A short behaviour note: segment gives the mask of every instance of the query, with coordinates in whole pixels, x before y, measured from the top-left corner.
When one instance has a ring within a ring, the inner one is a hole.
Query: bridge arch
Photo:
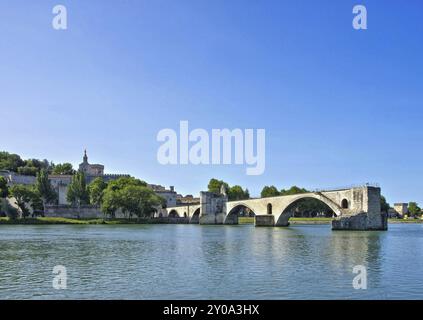
[[[293,209],[294,205],[304,200],[313,199],[317,200],[322,203],[326,206],[333,211],[336,216],[340,216],[342,213],[342,208],[330,199],[323,196],[324,195],[308,193],[306,194],[300,194],[296,197],[294,197],[287,202],[281,212],[276,215],[275,212],[275,226],[285,226],[289,225],[288,219],[292,217],[292,211],[289,209]]]
[[[179,217],[179,216],[178,212],[174,209],[173,209],[169,212],[168,217],[171,218],[175,218]]]
[[[195,224],[199,224],[200,218],[200,207],[196,209],[193,213],[190,219],[190,223]]]
[[[230,210],[226,216],[224,222],[224,224],[238,224],[238,218],[240,210],[247,209],[250,217],[252,213],[253,214],[256,214],[252,207],[242,202],[236,205],[231,209]]]
[[[237,213],[240,209],[245,208],[249,210],[251,212],[255,213],[254,209],[250,206],[245,203],[241,202],[242,203],[237,203],[228,213],[227,215],[229,215]]]

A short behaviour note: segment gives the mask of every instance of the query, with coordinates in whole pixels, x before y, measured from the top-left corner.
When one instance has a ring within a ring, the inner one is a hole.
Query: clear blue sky
[[[0,0],[0,116],[1,122],[0,149],[30,157],[77,164],[81,161],[83,149],[87,147],[90,162],[103,163],[108,172],[128,173],[152,183],[175,185],[178,192],[195,194],[205,189],[209,178],[214,177],[249,188],[252,195],[258,195],[263,186],[273,184],[280,188],[297,185],[308,188],[333,187],[366,182],[378,182],[390,202],[415,200],[423,204],[423,2],[419,0],[395,1],[386,0],[324,1],[191,0],[107,1],[44,1]],[[244,166],[161,166],[156,159],[158,130],[178,127],[180,120],[189,120],[191,128],[266,128],[266,172],[260,176],[246,176]],[[68,8],[68,31],[56,31],[51,27],[52,7],[62,3]],[[352,28],[352,7],[360,3],[368,8],[368,31],[357,31]]]

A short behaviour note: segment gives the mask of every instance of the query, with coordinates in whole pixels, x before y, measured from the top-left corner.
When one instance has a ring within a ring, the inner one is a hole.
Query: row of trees
[[[56,164],[47,160],[31,159],[23,160],[19,155],[15,154],[11,154],[7,152],[3,151],[0,154],[0,170],[7,170],[11,171],[16,172],[22,175],[35,176],[42,170],[44,170],[50,174],[64,174],[71,175],[75,173],[75,171],[70,163]]]
[[[262,198],[279,196],[290,195],[291,195],[310,192],[307,189],[294,186],[286,190],[281,188],[280,192],[276,187],[272,185],[272,186],[264,186],[261,192],[261,196]]]
[[[423,213],[422,210],[416,202],[410,202],[408,205],[408,210],[410,215],[416,217],[421,217]]]
[[[80,210],[82,205],[92,205],[100,207],[103,213],[111,217],[115,217],[118,212],[122,212],[125,216],[130,218],[134,216],[141,217],[147,217],[154,213],[158,207],[165,207],[166,203],[165,199],[157,195],[148,187],[146,182],[130,177],[126,177],[111,181],[107,184],[101,177],[97,178],[87,185],[83,172],[77,172],[73,176],[67,192],[67,201]],[[7,205],[5,198],[9,197],[13,197],[22,214],[23,218],[27,218],[32,210],[35,214],[45,212],[45,208],[47,204],[57,202],[57,195],[50,183],[47,171],[43,169],[36,175],[36,182],[33,186],[17,185],[13,185],[9,187],[5,178],[0,177],[0,185],[1,211],[6,212],[12,218],[17,218],[17,211]]]
[[[67,201],[80,209],[82,205],[90,204],[100,207],[103,213],[111,217],[115,217],[118,212],[122,212],[125,216],[130,218],[134,216],[140,217],[150,217],[157,209],[157,207],[165,207],[166,203],[165,199],[157,195],[148,187],[146,182],[132,177],[123,177],[106,183],[101,177],[95,178],[88,186],[83,172],[77,172],[73,177],[68,189],[67,196]]]
[[[228,200],[232,201],[235,200],[240,200],[249,199],[250,195],[248,189],[244,190],[241,186],[237,185],[233,186],[229,186],[229,184],[221,180],[213,179],[209,180],[208,189],[209,192],[220,193],[222,186],[224,186],[227,192],[228,198]]]
[[[52,187],[48,178],[48,174],[46,170],[42,169],[36,174],[36,181],[33,186],[21,185],[13,185],[9,187],[5,178],[0,176],[0,187],[1,209],[12,218],[16,218],[18,214],[16,210],[7,206],[7,202],[4,200],[8,197],[14,197],[16,204],[21,211],[24,218],[28,217],[32,209],[35,214],[44,212],[46,205],[57,201],[57,195]]]

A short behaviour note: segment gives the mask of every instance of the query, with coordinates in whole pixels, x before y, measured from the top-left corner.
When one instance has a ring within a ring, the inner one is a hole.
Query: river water
[[[0,225],[0,299],[423,299],[423,225],[411,224],[390,224],[388,232],[356,232],[332,231],[329,225],[300,225],[287,228],[256,228],[250,225],[228,226],[171,225],[151,225],[17,226]],[[67,286],[65,290],[53,289],[53,268],[57,265],[66,266]],[[367,289],[354,289],[353,280],[358,274],[353,274],[353,268],[358,265],[366,266],[367,274]]]

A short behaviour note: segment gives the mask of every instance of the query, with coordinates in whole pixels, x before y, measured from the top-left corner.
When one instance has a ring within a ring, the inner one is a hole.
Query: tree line
[[[56,164],[46,159],[42,160],[38,159],[29,159],[23,160],[20,156],[16,154],[12,154],[5,151],[0,151],[0,170],[6,170],[15,172],[22,175],[29,176],[36,176],[41,170],[45,170],[48,174],[61,175],[72,175],[76,173],[71,163]]]
[[[36,179],[35,184],[31,186],[17,184],[9,187],[5,178],[0,175],[0,194],[1,202],[0,211],[14,219],[18,217],[18,212],[15,208],[10,206],[6,200],[6,198],[11,197],[15,198],[15,202],[21,211],[22,213],[22,217],[25,218],[29,216],[32,208],[33,215],[42,214],[44,213],[47,204],[56,202],[58,197],[49,180],[47,171],[45,169],[41,169],[36,175]]]
[[[165,199],[159,196],[148,186],[146,182],[132,177],[123,177],[106,183],[101,177],[97,177],[87,186],[85,182],[85,176],[83,172],[77,172],[73,177],[68,189],[67,196],[67,201],[79,209],[83,205],[93,205],[99,207],[104,214],[112,218],[116,217],[117,213],[120,212],[126,217],[131,218],[135,216],[139,218],[150,217],[156,211],[158,207],[165,207],[166,203]]]
[[[71,204],[79,211],[83,205],[91,205],[99,207],[105,215],[114,218],[118,212],[122,212],[124,216],[130,218],[134,216],[140,217],[148,217],[152,215],[158,207],[165,207],[166,203],[165,199],[155,194],[147,185],[144,181],[130,177],[123,177],[106,183],[100,176],[87,185],[84,172],[76,172],[73,176],[66,195],[67,201]],[[49,180],[47,170],[41,169],[36,175],[36,180],[35,184],[31,186],[23,185],[16,185],[8,186],[6,179],[0,176],[0,211],[15,220],[18,216],[18,211],[13,207],[9,205],[5,198],[13,197],[17,206],[20,210],[24,219],[30,215],[32,209],[33,215],[43,215],[48,204],[57,204],[58,196],[51,184]]]

